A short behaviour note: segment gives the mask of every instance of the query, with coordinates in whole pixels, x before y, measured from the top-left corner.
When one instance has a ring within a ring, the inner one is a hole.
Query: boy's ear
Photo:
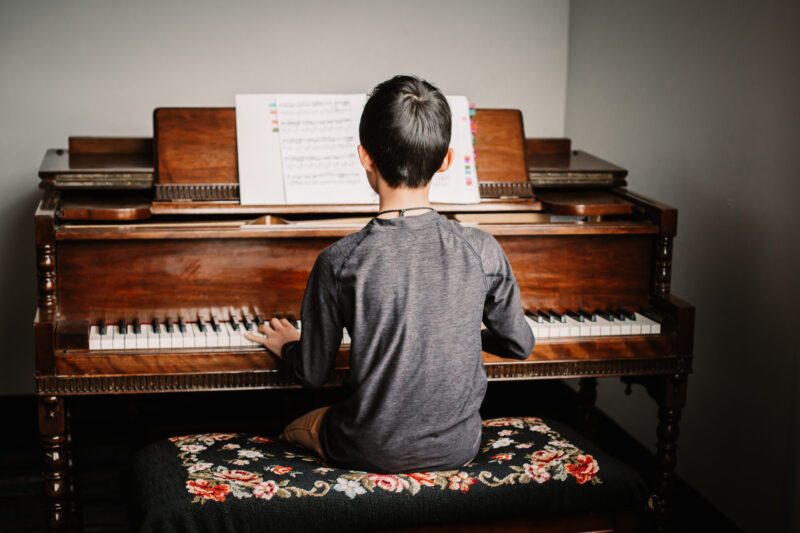
[[[360,161],[362,165],[368,173],[375,171],[375,166],[374,161],[361,144],[359,144],[357,148]]]
[[[446,171],[451,165],[453,160],[454,154],[454,148],[449,148],[443,160],[442,164],[438,170],[437,169],[437,173]]]

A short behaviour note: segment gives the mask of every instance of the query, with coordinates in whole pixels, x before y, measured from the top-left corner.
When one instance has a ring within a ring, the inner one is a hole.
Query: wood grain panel
[[[652,235],[556,235],[531,238],[498,236],[498,241],[506,251],[521,290],[523,305],[527,308],[536,309],[544,307],[562,310],[581,308],[589,310],[602,307],[644,307],[649,301],[654,239]]]
[[[319,252],[336,239],[309,238],[305,239],[189,240],[166,240],[74,241],[64,242],[58,247],[60,312],[62,318],[84,318],[109,320],[147,318],[154,313],[186,316],[182,309],[198,309],[230,306],[255,308],[266,314],[298,314],[308,275]]]

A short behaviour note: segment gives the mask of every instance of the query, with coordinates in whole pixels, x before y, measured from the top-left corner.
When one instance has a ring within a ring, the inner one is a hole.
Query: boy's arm
[[[299,341],[289,342],[283,345],[281,352],[284,370],[303,386],[312,387],[322,386],[331,376],[335,361],[342,338],[343,324],[338,301],[338,283],[331,263],[321,255],[315,263],[308,280],[301,309],[302,332]]]
[[[258,329],[264,336],[245,333],[245,337],[264,346],[271,352],[282,359],[283,370],[291,375],[296,382],[309,387],[319,387],[327,381],[331,374],[342,336],[342,322],[337,301],[338,289],[332,266],[320,256],[312,269],[308,280],[301,310],[302,328],[302,335],[287,320],[274,318]]]
[[[525,319],[521,302],[520,291],[509,262],[502,248],[496,243],[497,261],[490,261],[488,266],[494,263],[492,270],[486,272],[486,278],[488,289],[483,311],[483,322],[487,329],[481,331],[482,349],[487,352],[504,357],[510,357],[520,359],[525,359],[530,355],[535,341],[530,327]]]

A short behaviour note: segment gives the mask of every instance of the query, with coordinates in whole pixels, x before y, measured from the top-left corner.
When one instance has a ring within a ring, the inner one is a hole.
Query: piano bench
[[[329,467],[303,450],[280,440],[252,434],[215,433],[180,436],[151,444],[135,454],[132,467],[135,525],[139,531],[171,532],[176,531],[375,531],[397,529],[420,531],[633,531],[636,514],[644,511],[649,490],[633,470],[603,453],[578,433],[554,421],[528,417],[484,420],[481,448],[476,458],[465,466],[454,470],[385,475]]]

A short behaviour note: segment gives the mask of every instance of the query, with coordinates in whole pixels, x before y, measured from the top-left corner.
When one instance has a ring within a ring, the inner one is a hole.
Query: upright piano
[[[297,386],[280,371],[275,358],[240,334],[272,316],[298,317],[306,279],[319,251],[359,227],[378,210],[374,205],[240,205],[234,108],[160,108],[155,111],[153,138],[71,137],[68,149],[47,150],[39,174],[43,196],[34,215],[39,295],[34,323],[37,396],[50,529],[69,528],[74,507],[67,397],[71,396],[287,388]],[[679,421],[691,370],[694,308],[670,294],[672,249],[678,210],[628,191],[625,170],[572,147],[569,139],[526,139],[519,110],[478,109],[475,113],[475,150],[482,202],[474,205],[435,204],[440,213],[492,233],[505,249],[520,286],[523,305],[537,340],[529,360],[516,362],[484,353],[485,371],[490,380],[580,379],[584,397],[592,398],[597,377],[615,377],[644,385],[659,407],[653,505],[660,521],[668,518],[676,457]],[[348,349],[345,338],[330,385],[341,384],[348,369]]]

